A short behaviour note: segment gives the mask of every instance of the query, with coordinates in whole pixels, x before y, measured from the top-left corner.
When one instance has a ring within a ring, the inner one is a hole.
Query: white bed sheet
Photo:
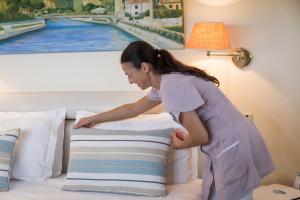
[[[10,190],[7,192],[0,192],[0,200],[124,200],[188,200],[199,200],[201,193],[201,179],[197,179],[185,184],[167,185],[168,195],[165,197],[151,197],[135,196],[115,194],[106,193],[88,192],[75,192],[65,191],[61,190],[63,182],[65,175],[61,176],[56,178],[52,178],[45,181],[39,182],[30,182],[15,180],[10,180]]]

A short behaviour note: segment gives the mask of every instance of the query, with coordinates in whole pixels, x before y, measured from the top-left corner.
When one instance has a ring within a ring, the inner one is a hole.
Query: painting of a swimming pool
[[[183,17],[182,0],[29,0],[25,1],[17,0],[0,0],[0,54],[20,54],[43,53],[76,52],[103,51],[116,51],[123,50],[130,42],[138,40],[143,40],[151,44],[157,48],[174,49],[180,49],[184,48],[183,25],[182,15]]]

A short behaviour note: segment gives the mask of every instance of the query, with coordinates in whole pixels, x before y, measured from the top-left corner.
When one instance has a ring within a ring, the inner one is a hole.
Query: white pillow
[[[58,110],[37,112],[0,112],[0,129],[15,128],[20,128],[21,130],[20,140],[16,143],[16,157],[13,165],[12,174],[12,178],[23,180],[42,180],[52,176],[57,176],[61,174],[62,164],[63,143],[64,129],[64,122],[66,111],[67,110],[62,109]]]
[[[168,156],[167,173],[167,184],[174,184],[185,183],[197,178],[198,174],[198,154],[197,147],[192,148],[179,150],[170,149],[170,152]],[[160,113],[158,114],[143,114],[138,116],[134,118],[118,121],[102,123],[92,127],[96,129],[121,130],[156,130],[168,128],[180,128],[184,129],[184,127],[174,121],[169,113]],[[78,111],[76,115],[76,123],[81,118],[97,114],[92,112],[86,111]]]

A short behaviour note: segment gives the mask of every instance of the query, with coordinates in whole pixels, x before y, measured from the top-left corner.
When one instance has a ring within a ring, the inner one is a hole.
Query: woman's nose
[[[128,78],[129,83],[132,84],[134,83],[132,79],[130,78]]]

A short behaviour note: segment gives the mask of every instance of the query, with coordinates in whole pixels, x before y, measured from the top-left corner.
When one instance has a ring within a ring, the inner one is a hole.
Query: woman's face
[[[133,64],[129,62],[125,62],[127,63],[122,63],[122,68],[125,74],[128,78],[129,83],[131,84],[135,84],[143,90],[146,89],[152,85],[150,85],[149,66],[148,67],[146,63],[143,63],[140,69],[138,69],[134,68]]]

